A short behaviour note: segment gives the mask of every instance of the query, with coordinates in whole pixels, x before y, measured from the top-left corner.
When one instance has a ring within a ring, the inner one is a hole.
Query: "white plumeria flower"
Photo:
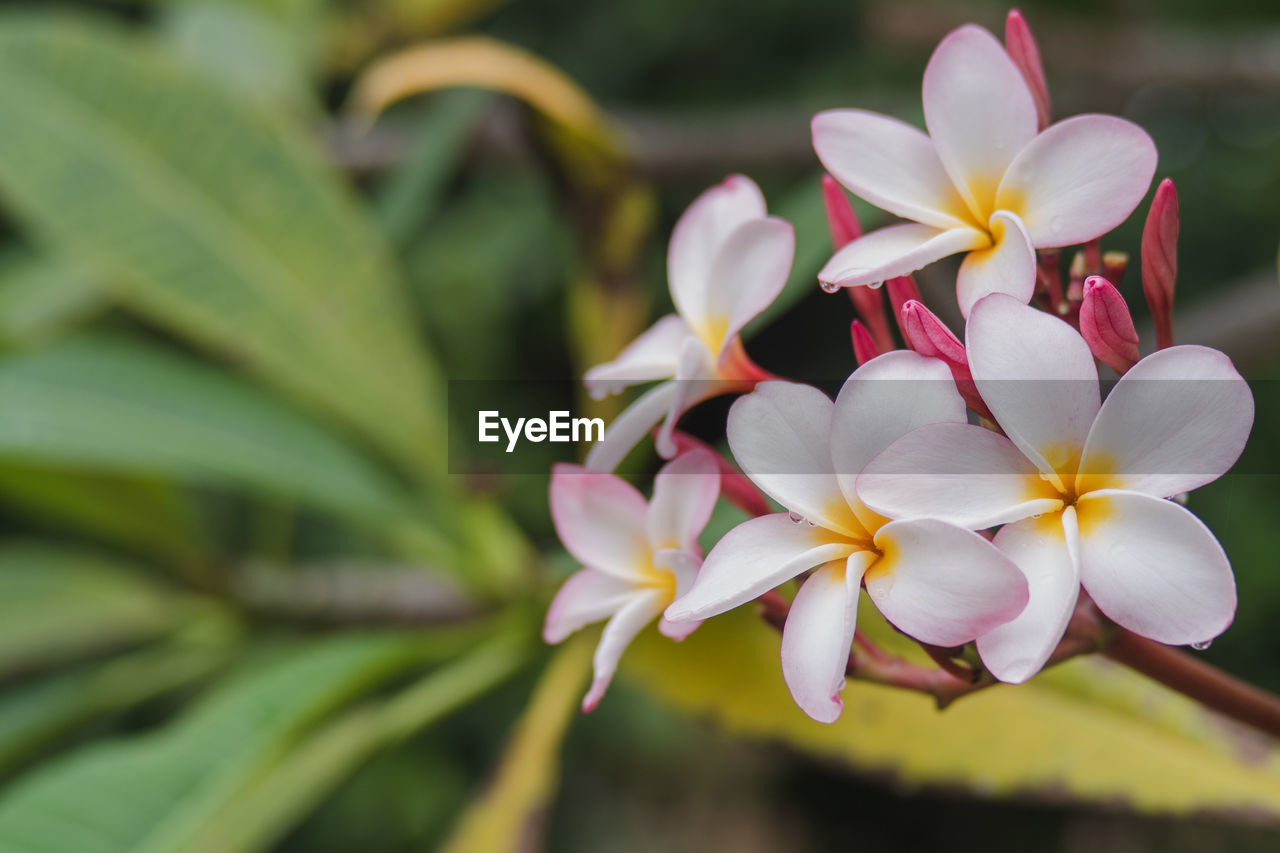
[[[1036,103],[1022,75],[998,41],[984,29],[971,25],[954,30],[937,46],[923,77],[923,106],[928,135],[897,119],[862,110],[832,110],[815,116],[812,127],[814,148],[825,167],[841,184],[870,203],[913,222],[886,227],[863,236],[839,250],[818,275],[825,287],[876,285],[892,277],[906,275],[945,256],[967,251],[957,279],[957,298],[964,314],[987,293],[1002,292],[1028,303],[1036,280],[1036,250],[1080,244],[1108,232],[1125,220],[1145,194],[1157,163],[1151,138],[1137,125],[1112,116],[1086,115],[1066,119],[1038,133]]]
[[[594,657],[594,678],[582,708],[591,712],[601,699],[616,670],[621,655],[632,639],[690,585],[702,558],[697,538],[707,523],[718,497],[720,484],[718,464],[710,451],[696,450],[683,454],[661,468],[655,480],[653,500],[649,502],[630,484],[616,476],[562,463],[554,467],[550,490],[550,506],[555,528],[565,548],[584,566],[565,581],[549,608],[542,635],[548,643],[558,643],[588,624],[608,619]],[[697,627],[697,622],[674,623],[662,617],[658,627],[664,635],[680,641]]]
[[[901,438],[870,463],[855,485],[861,498],[880,511],[932,517],[976,529],[1004,523],[994,542],[1026,572],[1031,598],[1023,615],[978,639],[978,651],[989,670],[1003,681],[1023,682],[1042,667],[1062,637],[1082,586],[1106,616],[1137,634],[1168,644],[1201,644],[1220,634],[1233,619],[1237,595],[1228,559],[1214,536],[1192,513],[1170,499],[1224,475],[1241,453],[1253,423],[1251,390],[1222,352],[1199,346],[1177,346],[1155,352],[1133,365],[1101,403],[1096,365],[1084,339],[1065,322],[999,293],[977,303],[966,326],[967,350],[976,386],[1008,438],[981,427],[955,423],[926,426]]]
[[[911,429],[930,423],[965,423],[965,406],[944,362],[899,350],[868,361],[849,378],[834,403],[814,387],[776,381],[766,382],[734,404],[728,420],[728,437],[734,455],[744,472],[763,490],[791,512],[758,517],[734,528],[711,550],[691,589],[666,610],[669,620],[702,619],[734,608],[814,567],[821,567],[804,582],[791,607],[781,639],[784,678],[800,708],[820,722],[833,722],[842,713],[841,691],[854,632],[859,591],[864,581],[872,601],[896,627],[923,642],[949,647],[968,642],[1018,615],[1028,598],[1025,581],[1017,567],[981,535],[937,520],[891,520],[870,511],[853,493],[855,477],[867,460]]]
[[[668,458],[677,452],[670,434],[679,415],[702,399],[734,390],[747,390],[766,375],[747,358],[738,336],[743,327],[774,301],[787,281],[794,254],[794,230],[788,222],[767,215],[765,199],[754,181],[736,174],[700,195],[683,214],[673,232],[668,251],[668,282],[677,313],[662,317],[610,362],[588,370],[585,378],[589,392],[598,398],[638,383],[668,379],[641,396],[611,424],[603,440],[595,445],[585,461],[589,469],[611,471],[658,422],[667,419],[658,437],[658,452]]]

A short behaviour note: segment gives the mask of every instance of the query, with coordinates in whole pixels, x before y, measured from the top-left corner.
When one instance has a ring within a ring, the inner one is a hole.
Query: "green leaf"
[[[334,789],[378,752],[406,738],[470,702],[508,678],[525,659],[522,635],[500,634],[484,644],[436,670],[389,699],[361,706],[321,727],[277,763],[244,787],[204,824],[201,832],[179,848],[184,853],[245,853],[266,849],[312,810]]]
[[[90,745],[37,768],[0,794],[0,850],[28,853],[126,853],[171,853],[197,832],[225,801],[335,708],[419,660],[419,645],[411,636],[388,634],[349,634],[296,646],[246,668],[173,723],[147,735]]]
[[[168,328],[246,367],[309,406],[340,418],[418,473],[433,479],[445,471],[442,381],[420,348],[388,248],[364,211],[300,130],[281,115],[244,100],[138,38],[116,31],[107,22],[79,23],[65,16],[5,15],[0,20],[0,110],[9,130],[0,136],[0,191],[17,220],[53,251],[121,283],[118,299]]]
[[[894,777],[902,786],[962,787],[982,796],[1029,795],[1175,815],[1209,812],[1280,815],[1279,753],[1182,696],[1103,659],[1079,658],[1054,668],[1021,686],[998,686],[964,698],[940,712],[929,696],[853,680],[843,692],[845,712],[835,725],[814,723],[793,704],[780,673],[778,636],[747,607],[707,622],[679,646],[652,632],[627,652],[622,672],[675,707],[711,720],[731,732],[753,738],[778,739],[822,759],[835,759],[860,772]],[[894,632],[864,599],[859,626],[890,643]]]
[[[59,347],[0,361],[0,455],[29,463],[81,467],[110,472],[176,477],[202,483],[254,489],[297,500],[347,517],[377,523],[406,518],[411,512],[400,489],[380,470],[329,433],[258,390],[224,374],[152,346],[98,338],[71,340]]]
[[[25,251],[12,250],[0,255],[0,343],[13,348],[25,349],[47,342],[99,310],[104,302],[104,288],[91,277],[78,270]]]
[[[198,603],[163,590],[125,566],[88,553],[37,545],[10,544],[0,547],[0,679],[147,640],[178,627],[198,612]]]

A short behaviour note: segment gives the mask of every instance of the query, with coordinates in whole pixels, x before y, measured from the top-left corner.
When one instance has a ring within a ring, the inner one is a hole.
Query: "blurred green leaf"
[[[177,849],[187,853],[247,853],[268,848],[374,754],[407,737],[477,698],[511,675],[525,658],[522,634],[503,633],[446,664],[390,698],[361,706],[327,723],[293,748],[281,761],[256,777],[204,824],[202,832]]]
[[[678,709],[709,718],[729,731],[747,737],[779,739],[818,758],[838,760],[863,773],[892,775],[903,786],[960,787],[984,796],[1035,795],[1050,799],[1125,806],[1139,811],[1183,815],[1207,812],[1280,816],[1280,753],[1180,695],[1105,660],[1082,657],[1049,670],[1024,685],[995,687],[964,698],[940,712],[929,696],[853,680],[842,693],[846,710],[838,723],[828,726],[810,720],[792,702],[779,670],[779,635],[763,624],[749,607],[710,620],[679,646],[649,630],[623,660],[623,673]],[[859,626],[887,646],[904,641],[863,598]]]
[[[89,26],[68,18],[9,14],[0,19],[0,108],[10,127],[0,138],[0,190],[16,218],[51,249],[122,282],[118,298],[157,322],[249,368],[308,405],[339,417],[428,479],[445,470],[441,383],[415,336],[389,251],[368,217],[300,130],[281,116],[256,107],[170,58],[145,41],[114,30],[102,20]]]
[[[0,256],[0,344],[14,348],[25,349],[47,342],[100,309],[104,303],[104,288],[91,277],[78,270],[23,250],[11,250]]]
[[[166,591],[125,566],[85,552],[39,545],[11,544],[0,546],[0,679],[148,640],[178,627],[193,616],[196,601]]]
[[[148,735],[90,745],[42,766],[19,779],[0,794],[0,849],[38,853],[172,853],[203,829],[223,805],[310,729],[339,706],[420,660],[420,643],[403,634],[349,634],[299,645],[249,667],[219,687],[178,720]]]
[[[527,708],[522,712],[494,779],[485,791],[462,816],[452,835],[441,849],[450,853],[514,853],[539,847],[541,817],[556,792],[559,779],[560,751],[564,736],[579,708],[583,691],[592,666],[592,656],[598,638],[594,631],[576,637],[557,651],[541,677]]]
[[[406,157],[381,180],[375,198],[375,210],[389,239],[398,246],[406,247],[417,234],[417,228],[438,209],[446,182],[456,169],[465,150],[465,144],[484,108],[493,101],[489,94],[474,90],[459,90],[441,94],[416,121],[413,141]]]
[[[0,461],[0,498],[16,515],[52,526],[63,534],[74,531],[157,558],[187,577],[194,578],[207,567],[209,538],[188,495],[172,484],[157,479],[61,469],[8,459]]]
[[[151,346],[108,339],[78,339],[52,349],[0,361],[0,455],[38,463],[90,468],[102,471],[172,476],[204,483],[253,488],[294,499],[351,518],[381,524],[407,519],[411,512],[400,489],[377,468],[332,435],[260,391],[225,374]]]

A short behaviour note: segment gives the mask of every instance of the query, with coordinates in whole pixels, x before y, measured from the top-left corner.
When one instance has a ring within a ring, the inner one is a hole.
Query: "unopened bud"
[[[891,310],[906,341],[902,310],[907,301],[923,302],[922,297],[912,275],[890,278],[883,287],[888,293]]]
[[[1101,275],[1118,288],[1127,270],[1129,259],[1128,253],[1119,251],[1107,251],[1102,254],[1102,270]]]
[[[1037,112],[1038,128],[1043,131],[1051,122],[1050,103],[1046,80],[1037,44],[1025,19],[1017,9],[1011,9],[1006,19],[1005,38],[1006,51],[1022,75],[1033,97]]]
[[[1141,246],[1141,260],[1143,291],[1152,314],[1156,332],[1157,348],[1162,349],[1173,345],[1172,313],[1177,273],[1177,258],[1176,247],[1179,230],[1179,206],[1176,190],[1172,181],[1166,178],[1160,184],[1155,193],[1144,228]]]
[[[983,417],[992,418],[990,411],[979,395],[970,370],[964,345],[941,320],[917,300],[909,300],[904,303],[900,312],[900,322],[904,337],[909,347],[921,355],[938,358],[948,365],[958,390],[968,406]]]
[[[859,367],[879,355],[880,351],[868,330],[860,321],[855,319],[851,324],[851,337],[855,358]]]
[[[1067,302],[1077,307],[1083,298],[1083,283],[1088,274],[1087,259],[1084,251],[1079,249],[1073,258],[1069,269],[1066,296]]]
[[[823,175],[822,188],[824,203],[833,246],[837,251],[862,235],[862,228],[850,201],[842,188],[830,175]]]
[[[1084,283],[1084,293],[1080,313],[1080,331],[1095,357],[1122,375],[1137,362],[1140,356],[1138,345],[1139,340],[1127,304],[1117,289],[1102,276],[1090,276]]]

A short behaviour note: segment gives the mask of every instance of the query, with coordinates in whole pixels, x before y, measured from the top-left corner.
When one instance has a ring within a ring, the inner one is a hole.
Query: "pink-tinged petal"
[[[591,568],[584,568],[571,575],[559,589],[548,610],[543,630],[543,638],[547,643],[556,644],[587,625],[610,617],[624,606],[636,592],[636,588],[632,582]]]
[[[635,578],[640,570],[648,566],[650,551],[645,531],[645,522],[648,506],[643,496],[627,482],[613,475],[590,471],[575,465],[561,463],[553,467],[550,489],[550,510],[557,534],[569,553],[584,565],[623,579]]]
[[[1080,537],[1080,568],[1082,584],[1105,615],[1123,627],[1148,638],[1167,644],[1190,644],[1211,641],[1230,625],[1236,608],[1235,583],[1227,557],[1210,530],[1197,517],[1176,503],[1136,492],[1107,490],[1089,494],[1078,501]]]
[[[885,227],[867,234],[847,245],[833,256],[818,274],[819,281],[831,286],[851,286],[876,285],[888,279],[909,274],[944,257],[989,245],[987,234],[966,226],[940,230],[927,225],[908,223]]]
[[[941,164],[929,137],[915,127],[890,117],[866,111],[841,109],[819,113],[812,121],[813,147],[824,167],[845,187],[868,202],[898,216],[945,230],[969,224],[970,218],[966,206]]]
[[[703,332],[704,339],[718,356],[727,342],[735,337],[747,323],[763,311],[777,298],[787,281],[793,260],[795,243],[793,226],[783,220],[770,217],[748,221],[732,232],[722,246],[713,264],[707,292],[707,303],[704,313],[707,325]]]
[[[925,121],[939,159],[979,222],[985,222],[995,208],[996,189],[1015,155],[1037,135],[1037,114],[1034,100],[1020,71],[993,35],[978,26],[968,25],[951,32],[936,48],[924,73],[923,98]]]
[[[1048,128],[1023,149],[1009,166],[996,197],[996,206],[1016,212],[1023,220],[1034,246],[1039,249],[1060,247],[1082,243],[1109,232],[1123,222],[1147,193],[1155,168],[1158,154],[1150,137],[1139,126],[1114,116],[1086,115],[1070,118]]]
[[[677,431],[672,435],[679,453],[700,449],[712,453],[716,460],[720,478],[721,492],[725,498],[750,516],[758,516],[770,513],[772,510],[767,499],[751,481],[732,463],[704,442],[686,433]]]
[[[809,386],[781,381],[759,383],[754,392],[737,400],[730,411],[727,427],[728,442],[738,464],[759,488],[783,506],[828,529],[849,536],[864,536],[865,532],[846,502],[836,477],[830,453],[831,429],[834,405],[823,393]]]
[[[665,382],[650,389],[634,401],[609,424],[602,440],[593,445],[585,461],[585,467],[593,471],[612,472],[638,443],[667,415],[679,393],[679,384],[675,382]]]
[[[989,631],[977,639],[977,649],[986,668],[1001,681],[1020,684],[1040,671],[1061,640],[1075,608],[1080,587],[1078,566],[1072,556],[1075,546],[1068,547],[1068,539],[1075,542],[1078,536],[1074,507],[1062,513],[1054,513],[1005,525],[996,536],[993,544],[1020,568],[1027,580],[1029,596],[1026,608],[1014,619]]]
[[[614,360],[589,369],[584,378],[588,391],[594,399],[601,399],[633,384],[674,377],[681,346],[684,340],[694,334],[681,317],[672,313],[663,317],[626,347]]]
[[[1013,9],[1007,15],[1005,33],[1005,47],[1010,57],[1021,73],[1035,101],[1039,129],[1049,126],[1051,119],[1050,101],[1046,81],[1038,47],[1030,28],[1020,11]]]
[[[957,646],[969,642],[1017,616],[1028,602],[1027,582],[1022,572],[987,540],[975,533],[931,518],[889,522],[876,533],[875,546],[884,553],[866,572],[865,581],[869,596],[886,618],[903,632],[923,642],[946,647]]]
[[[934,518],[974,531],[1062,508],[1060,496],[1046,483],[1034,465],[1007,439],[985,428],[961,423],[926,425],[910,432],[872,459],[855,482],[857,496],[875,511],[893,518]]]
[[[673,395],[669,401],[666,416],[655,438],[656,449],[663,458],[673,458],[677,450],[672,434],[680,417],[697,403],[728,390],[726,383],[718,381],[714,357],[704,342],[697,338],[687,338],[682,344],[677,364]]]
[[[1080,306],[1079,321],[1080,330],[1095,357],[1122,375],[1140,359],[1139,339],[1127,305],[1120,293],[1111,283],[1101,276],[1089,276],[1084,283],[1083,300]]]
[[[949,369],[944,362],[909,351],[900,350],[878,356],[853,372],[837,396],[831,430],[830,453],[840,486],[847,499],[856,500],[855,479],[871,459],[899,438],[920,426],[937,423],[966,423],[965,405],[956,388]]]
[[[843,687],[856,624],[857,604],[862,575],[875,554],[860,550],[846,560],[829,563],[813,573],[800,588],[789,611],[782,635],[781,656],[784,678],[797,705],[815,721],[832,724],[841,714],[843,705],[839,694]]]
[[[1089,436],[1081,468],[1080,492],[1101,488],[1121,488],[1166,498],[1212,482],[1230,469],[1244,449],[1253,423],[1254,407],[1252,393],[1227,356],[1217,350],[1199,346],[1178,346],[1158,351],[1141,360],[1119,380],[1104,403]]]
[[[1004,294],[994,294],[979,301],[972,310],[966,328],[966,340],[971,370],[980,394],[1010,439],[1045,473],[1074,472],[1090,428],[1101,404],[1096,365],[1087,344],[1075,329],[1063,321]]]
[[[957,278],[957,299],[962,314],[967,317],[978,300],[993,293],[1003,293],[1024,304],[1029,302],[1034,292],[1037,273],[1036,253],[1024,226],[1016,215],[1004,210],[998,210],[990,218],[990,230],[996,242],[989,248],[972,251],[967,254],[960,267]]]
[[[713,454],[707,450],[695,450],[681,454],[662,468],[655,477],[653,496],[649,504],[646,519],[646,527],[649,544],[655,552],[664,549],[697,550],[697,539],[709,519],[719,494],[720,482],[719,468]]]
[[[714,546],[703,562],[690,590],[667,608],[666,617],[673,621],[708,618],[727,611],[754,599],[806,570],[831,561],[845,559],[858,548],[852,543],[835,541],[823,530],[803,522],[794,522],[785,514],[772,514],[744,522],[733,529]]]
[[[639,592],[607,623],[594,656],[594,675],[592,683],[582,705],[583,712],[593,711],[603,696],[615,673],[622,654],[638,633],[661,613],[663,606],[662,593],[658,590]]]
[[[695,327],[704,325],[708,290],[716,260],[724,244],[738,227],[749,221],[766,217],[765,200],[757,185],[744,175],[733,175],[701,194],[682,215],[673,230],[668,253],[668,275],[672,297],[680,314]]]
[[[665,549],[654,553],[654,564],[656,568],[670,572],[675,579],[675,590],[674,597],[678,597],[691,589],[702,561],[697,554],[689,550],[675,549]],[[664,615],[658,621],[659,631],[665,636],[676,641],[683,640],[701,624],[701,620],[689,620],[678,622],[671,621]]]

